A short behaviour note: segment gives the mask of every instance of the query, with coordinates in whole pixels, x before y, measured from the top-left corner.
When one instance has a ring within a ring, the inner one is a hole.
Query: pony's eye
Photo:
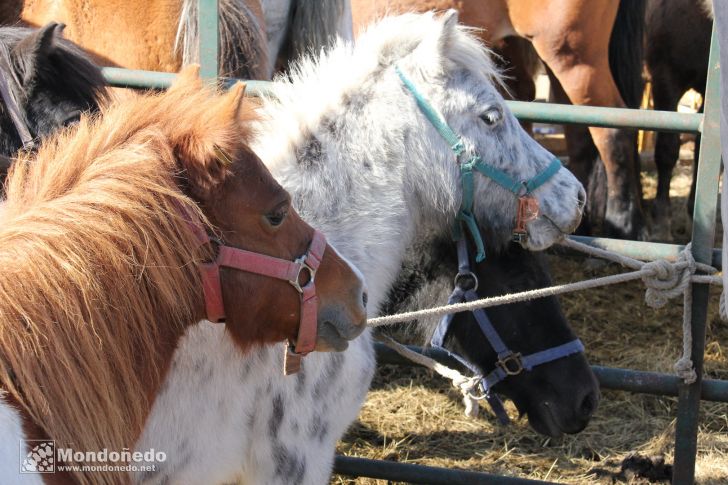
[[[500,108],[494,107],[496,108],[491,108],[484,112],[480,115],[480,119],[487,125],[491,127],[495,126],[501,122],[503,118],[503,114]]]
[[[64,120],[62,124],[66,126],[72,125],[78,123],[80,120],[81,115],[81,111],[77,110],[76,110],[69,113]]]
[[[272,227],[276,227],[281,225],[285,219],[288,213],[288,210],[280,210],[273,213],[265,215],[265,217],[268,222]]]

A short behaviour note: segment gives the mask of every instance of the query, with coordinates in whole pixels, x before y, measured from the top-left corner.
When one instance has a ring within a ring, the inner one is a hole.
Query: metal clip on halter
[[[524,371],[524,366],[521,353],[519,352],[511,352],[504,356],[499,358],[497,362],[497,366],[501,368],[508,376],[514,376],[519,374]]]
[[[317,269],[310,266],[306,263],[307,254],[305,254],[295,260],[294,263],[300,265],[297,273],[295,278],[287,281],[298,291],[299,294],[303,294],[305,288],[314,283],[316,273]],[[301,275],[304,270],[308,272],[308,279],[305,284],[301,287]]]
[[[464,291],[472,290],[473,291],[477,291],[479,283],[477,276],[471,271],[465,272],[458,272],[454,279],[454,286],[463,290]]]

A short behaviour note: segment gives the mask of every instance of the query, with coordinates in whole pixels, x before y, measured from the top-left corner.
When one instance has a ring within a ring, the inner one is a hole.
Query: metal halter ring
[[[529,192],[528,181],[524,180],[520,181],[520,186],[518,191],[516,194],[517,197],[522,197],[528,194]]]
[[[295,279],[287,281],[301,294],[303,293],[303,289],[313,283],[315,278],[316,273],[316,269],[313,268],[306,264],[306,254],[294,260],[295,263],[299,264],[299,268]],[[305,269],[308,272],[309,276],[308,282],[305,285],[301,286],[300,282],[301,274]]]
[[[473,272],[470,271],[466,272],[458,272],[454,278],[454,286],[459,288],[463,290],[468,290],[477,291],[479,283],[477,276]],[[465,284],[461,284],[462,281]],[[470,283],[470,285],[467,284]]]
[[[499,357],[497,362],[497,366],[501,368],[506,374],[510,376],[514,376],[520,374],[524,370],[522,357],[521,353],[516,352],[516,353],[511,352],[504,357]]]
[[[528,240],[528,233],[522,232],[515,232],[515,230],[512,234],[512,241],[514,242],[523,244],[524,243]]]
[[[482,376],[475,376],[479,381],[476,387],[480,393],[480,395],[475,395],[472,390],[467,393],[468,397],[469,397],[477,401],[480,401],[485,399],[488,397],[489,393],[485,388],[484,380]]]

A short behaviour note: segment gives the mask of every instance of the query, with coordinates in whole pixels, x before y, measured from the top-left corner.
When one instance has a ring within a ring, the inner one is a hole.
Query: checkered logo
[[[55,442],[51,440],[21,440],[20,447],[20,455],[21,459],[20,468],[20,473],[55,473]]]

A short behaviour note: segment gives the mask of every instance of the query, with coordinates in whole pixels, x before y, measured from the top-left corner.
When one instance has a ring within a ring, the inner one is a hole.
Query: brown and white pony
[[[382,15],[416,11],[456,9],[460,14],[460,19],[464,24],[479,28],[478,34],[487,45],[495,45],[507,37],[517,36],[530,40],[539,56],[562,85],[568,98],[573,104],[599,106],[625,107],[629,103],[620,93],[609,63],[610,39],[614,25],[626,24],[624,43],[639,49],[641,41],[641,22],[640,15],[644,16],[644,0],[492,0],[485,2],[478,0],[351,0],[355,33]],[[635,134],[633,130],[591,127],[589,131],[606,168],[606,202],[604,210],[603,232],[609,235],[633,238],[645,238],[646,231],[642,207]],[[571,156],[569,167],[585,185],[593,159]],[[620,61],[624,64],[633,64],[625,54]],[[641,65],[637,61],[636,76],[640,79]]]
[[[253,112],[245,103],[241,83],[222,96],[201,85],[195,68],[190,68],[169,92],[135,97],[103,109],[103,117],[82,117],[78,125],[48,139],[35,155],[22,157],[14,164],[7,181],[7,199],[2,208],[0,238],[0,483],[128,483],[128,474],[98,471],[57,473],[53,475],[17,475],[24,457],[32,449],[18,440],[53,439],[57,448],[67,447],[80,452],[133,450],[181,335],[187,327],[206,317],[199,265],[215,256],[212,245],[201,246],[194,220],[226,245],[292,261],[306,252],[315,233],[290,206],[290,197],[248,147]],[[219,271],[228,332],[241,351],[265,343],[298,338],[300,297],[288,282],[224,267]],[[342,339],[356,337],[364,328],[366,299],[360,274],[327,245],[316,276],[320,330],[316,349],[340,348]]]

